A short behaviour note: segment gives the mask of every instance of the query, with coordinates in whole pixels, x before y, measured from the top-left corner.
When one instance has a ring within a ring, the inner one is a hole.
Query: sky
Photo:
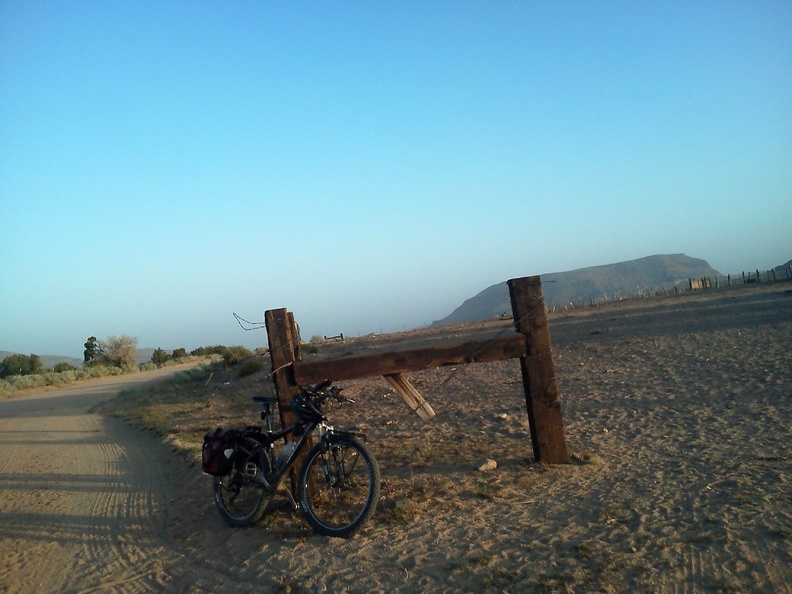
[[[81,357],[87,337],[134,336],[140,348],[191,349],[207,345],[266,346],[265,330],[245,331],[232,315],[260,323],[267,309],[287,308],[294,313],[305,341],[316,335],[358,335],[415,328],[439,320],[486,287],[513,278],[625,261],[655,254],[681,253],[706,260],[723,274],[774,267],[792,258],[792,1],[427,1],[381,2],[56,1],[0,0],[0,350]]]

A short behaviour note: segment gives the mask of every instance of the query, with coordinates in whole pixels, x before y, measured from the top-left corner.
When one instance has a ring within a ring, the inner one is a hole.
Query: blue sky
[[[188,348],[211,344],[266,345],[265,331],[244,332],[231,314],[261,321],[265,309],[285,307],[294,312],[305,340],[316,334],[361,334],[417,327],[442,318],[478,291],[509,278],[561,271],[669,252],[703,258],[723,273],[771,267],[792,258],[792,2],[777,2],[370,2],[62,2],[0,1],[0,351],[80,356],[86,337],[137,336],[140,347]]]

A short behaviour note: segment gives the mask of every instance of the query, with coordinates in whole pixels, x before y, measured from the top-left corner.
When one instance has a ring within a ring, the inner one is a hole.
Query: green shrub
[[[236,345],[237,346],[226,347],[222,355],[226,365],[233,366],[238,364],[252,356],[252,352],[244,346]]]
[[[177,372],[172,378],[170,382],[177,383],[186,383],[196,381],[206,381],[207,372],[212,373],[211,366],[198,365],[198,366],[182,371]]]
[[[74,382],[80,379],[84,376],[79,369],[75,368],[69,370],[63,371],[52,375],[57,375],[61,385],[63,385]]]
[[[251,357],[243,362],[239,367],[238,376],[240,378],[255,374],[265,369],[265,364],[259,357]]]
[[[13,354],[4,358],[0,364],[0,378],[15,376],[25,376],[40,373],[43,369],[43,365],[38,355],[33,354],[29,355]]]
[[[302,343],[300,346],[301,354],[317,354],[319,350],[318,344],[308,343]]]
[[[16,390],[23,390],[46,387],[48,385],[45,376],[41,374],[36,374],[34,375],[18,375],[8,378]]]
[[[5,380],[0,380],[0,399],[5,399],[10,398],[16,395],[16,390],[14,386],[9,382]]]
[[[191,351],[190,355],[202,357],[210,355],[218,355],[223,356],[228,348],[220,344],[219,345],[211,346],[200,347]]]
[[[125,371],[121,368],[105,364],[95,364],[97,365],[92,365],[86,368],[87,374],[84,379],[90,379],[108,376],[122,375]]]
[[[77,367],[65,362],[59,362],[53,366],[52,371],[56,373],[60,373],[77,370]]]
[[[161,348],[156,348],[153,352],[150,361],[156,368],[161,366],[171,359],[171,356],[165,351]]]

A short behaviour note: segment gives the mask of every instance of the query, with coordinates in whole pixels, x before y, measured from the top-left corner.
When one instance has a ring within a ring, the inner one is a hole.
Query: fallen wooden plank
[[[400,373],[396,373],[383,376],[402,397],[410,409],[417,414],[426,423],[435,416],[435,412],[429,404],[418,391],[409,381],[409,380]]]

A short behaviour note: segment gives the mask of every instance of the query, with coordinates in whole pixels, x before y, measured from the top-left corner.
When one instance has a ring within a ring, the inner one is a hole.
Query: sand
[[[346,393],[359,401],[330,415],[336,425],[363,427],[383,472],[382,498],[372,522],[350,541],[317,536],[277,497],[265,520],[250,529],[227,528],[213,506],[209,477],[201,474],[196,458],[201,432],[212,426],[254,422],[256,414],[248,396],[270,389],[264,373],[239,380],[232,375],[172,386],[161,395],[137,396],[138,403],[111,401],[102,412],[120,414],[135,407],[171,427],[160,435],[130,427],[126,421],[96,413],[40,414],[35,422],[63,424],[33,438],[0,422],[0,518],[0,592],[193,592],[234,591],[297,592],[791,592],[792,583],[792,286],[783,284],[613,305],[601,309],[555,312],[550,322],[571,465],[546,466],[533,461],[518,362],[510,361],[438,369],[408,375],[438,414],[429,424],[419,420],[380,377],[344,382]],[[354,351],[500,332],[502,324],[471,326],[354,341],[333,348]],[[48,440],[84,453],[75,459],[54,457]],[[490,458],[498,463],[493,471],[478,470]],[[17,427],[34,414],[28,410],[15,421]],[[50,412],[60,406],[47,399]],[[46,578],[55,566],[58,578]]]

